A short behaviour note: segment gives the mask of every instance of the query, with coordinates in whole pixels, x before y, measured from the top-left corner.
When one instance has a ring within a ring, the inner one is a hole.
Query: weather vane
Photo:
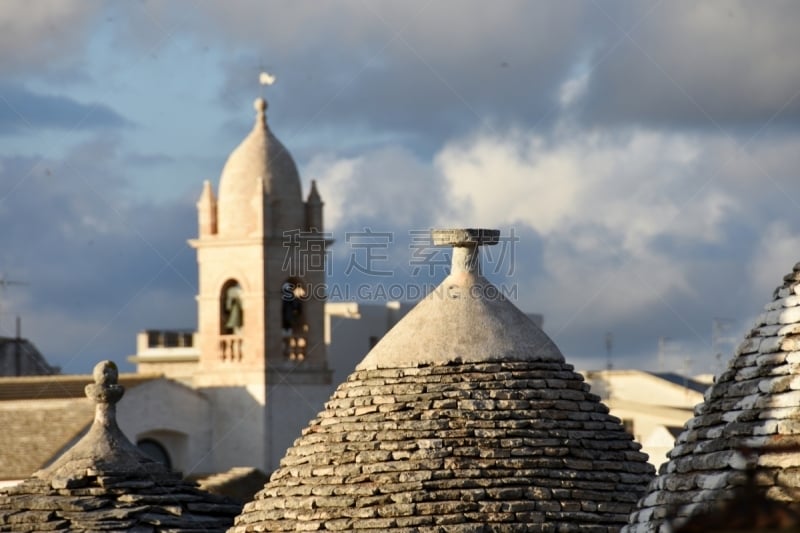
[[[262,71],[259,76],[259,83],[261,87],[261,96],[263,99],[264,93],[264,87],[273,85],[277,80],[276,76],[265,71]]]

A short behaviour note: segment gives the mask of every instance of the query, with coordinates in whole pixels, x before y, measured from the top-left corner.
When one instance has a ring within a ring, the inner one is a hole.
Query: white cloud
[[[498,227],[528,224],[543,240],[542,263],[545,275],[535,283],[535,297],[539,305],[547,301],[550,324],[570,324],[589,299],[603,301],[603,315],[592,318],[601,321],[626,318],[665,305],[679,293],[689,298],[695,289],[689,279],[692,266],[689,253],[681,249],[719,244],[730,216],[739,209],[742,199],[732,195],[729,189],[710,185],[696,171],[704,157],[695,138],[688,136],[641,131],[622,136],[602,135],[590,132],[571,132],[549,142],[533,133],[518,130],[506,135],[482,135],[446,145],[434,161],[451,193],[453,215],[439,222]]]
[[[426,228],[442,212],[448,209],[448,198],[442,193],[441,178],[421,160],[409,151],[400,147],[387,147],[353,158],[342,158],[329,154],[316,157],[306,166],[305,175],[317,179],[320,193],[325,204],[326,228],[336,232],[357,230],[366,225],[371,225],[375,229],[395,229]]]
[[[347,158],[337,159],[333,154],[323,154],[314,158],[308,165],[304,173],[306,177],[310,176],[317,180],[317,185],[325,205],[324,214],[324,224],[329,232],[333,228],[339,228],[347,214],[347,197],[340,192],[348,186],[359,166],[360,158]]]
[[[576,161],[564,152],[547,153],[543,148],[543,139],[518,132],[513,132],[505,137],[486,137],[476,138],[463,144],[450,143],[436,156],[435,165],[447,180],[450,204],[455,211],[454,216],[462,224],[492,226],[519,219],[529,222],[537,231],[548,233],[555,230],[570,214],[578,199],[580,176]]]
[[[537,265],[525,265],[521,306],[547,312],[549,327],[566,328],[576,336],[580,329],[612,322],[637,321],[642,315],[667,317],[662,322],[677,324],[698,343],[706,328],[695,325],[713,315],[716,301],[746,306],[745,294],[723,296],[709,294],[726,284],[714,276],[727,275],[731,284],[747,284],[746,261],[757,245],[752,235],[794,210],[769,211],[780,200],[787,209],[793,206],[791,169],[797,160],[799,138],[757,143],[742,149],[734,140],[721,136],[637,130],[618,134],[573,130],[565,126],[557,137],[548,138],[517,128],[499,134],[483,133],[449,142],[428,163],[398,147],[376,150],[359,157],[319,156],[308,165],[305,175],[317,178],[326,206],[328,228],[340,232],[360,228],[364,222],[397,231],[432,226],[530,227],[541,242],[521,242],[520,260],[535,260]],[[775,284],[777,273],[756,274],[771,264],[792,265],[792,245],[790,241],[780,258],[758,251],[759,258],[768,256],[764,265],[753,267],[754,285]],[[765,242],[782,242],[791,235],[791,221],[766,233]],[[768,180],[758,171],[770,172]]]
[[[634,252],[642,251],[653,238],[664,235],[675,235],[685,238],[713,240],[726,213],[735,203],[722,191],[705,188],[692,170],[701,150],[691,137],[650,132],[637,132],[621,137],[574,131],[550,142],[530,132],[516,131],[508,135],[478,136],[464,142],[451,142],[438,155],[435,162],[456,199],[456,216],[471,218],[482,224],[504,225],[516,221],[526,222],[543,236],[572,239],[581,250],[588,251],[619,243],[623,249]],[[696,199],[684,200],[686,189],[703,200],[701,209]],[[601,230],[609,240],[595,239],[592,234]]]

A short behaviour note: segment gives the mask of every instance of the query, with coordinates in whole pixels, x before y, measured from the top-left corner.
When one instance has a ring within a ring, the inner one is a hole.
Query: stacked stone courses
[[[486,286],[476,255],[479,245],[497,242],[497,233],[486,230],[453,230],[437,233],[440,240],[453,245],[453,270],[440,286],[389,332],[336,390],[320,413],[302,432],[264,488],[244,508],[230,532],[278,531],[463,532],[617,532],[654,474],[645,454],[563,357],[551,340],[506,299],[485,300],[486,291],[469,291],[471,287]]]
[[[679,436],[659,477],[655,479],[631,516],[629,525],[625,530],[631,533],[666,531],[670,522],[678,525],[694,516],[705,515],[736,496],[746,485],[749,471],[755,472],[755,483],[768,499],[786,503],[796,510],[800,509],[800,385],[800,262],[774,292],[773,298],[738,348],[726,371],[719,376]]]
[[[143,454],[122,433],[116,422],[116,405],[125,390],[118,383],[118,370],[111,361],[103,361],[94,368],[95,383],[86,386],[86,393],[95,403],[95,420],[88,433],[50,466],[37,472],[20,484],[0,490],[0,532],[22,533],[51,531],[66,532],[127,531],[138,533],[170,532],[190,533],[225,531],[242,507],[225,498],[201,491],[195,484],[184,480],[180,473],[173,472]]]
[[[376,531],[617,531],[652,475],[652,468],[620,424],[588,389],[581,376],[565,363],[524,361],[357,371],[336,390],[326,407],[289,450],[267,488],[248,504],[233,531],[356,530]]]
[[[0,531],[9,532],[69,531],[74,532],[115,531],[132,531],[138,533],[165,532],[195,533],[225,530],[241,507],[226,499],[203,492],[192,483],[183,480],[181,474],[166,472],[162,465],[143,463],[138,470],[115,471],[108,469],[95,470],[87,469],[85,475],[62,483],[34,478],[0,492]]]

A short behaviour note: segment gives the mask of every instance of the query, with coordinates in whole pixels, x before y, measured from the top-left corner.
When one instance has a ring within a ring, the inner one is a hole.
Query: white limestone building
[[[137,402],[135,413],[120,412],[121,426],[139,440],[145,438],[161,446],[171,458],[194,456],[189,450],[199,445],[206,449],[200,463],[175,465],[180,468],[212,473],[238,466],[251,466],[271,472],[296,433],[316,412],[330,393],[331,373],[327,361],[324,338],[324,294],[313,288],[324,286],[327,239],[323,233],[323,204],[314,182],[304,201],[298,170],[289,152],[267,127],[266,100],[257,99],[255,126],[224,164],[216,194],[209,180],[204,183],[198,204],[198,237],[189,242],[198,255],[199,281],[197,331],[150,331],[139,334],[137,354],[131,358],[140,374],[160,373],[186,386],[195,399],[164,403],[167,386],[151,395],[157,404],[145,413]],[[175,417],[178,404],[181,410],[194,403],[204,422],[203,443],[192,442]]]
[[[671,450],[678,435],[687,421],[691,418],[694,408],[703,401],[703,393],[712,383],[682,376],[674,373],[652,372],[634,369],[614,370],[586,371],[581,372],[592,388],[593,392],[601,397],[613,415],[621,419],[626,429],[642,447],[642,451],[648,454],[650,463],[657,468],[667,461],[667,452]]]

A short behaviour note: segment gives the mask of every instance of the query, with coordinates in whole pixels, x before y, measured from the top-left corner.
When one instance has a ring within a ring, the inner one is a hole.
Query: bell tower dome
[[[256,117],[253,129],[230,155],[222,170],[219,185],[219,233],[224,236],[272,236],[279,229],[303,226],[303,205],[300,178],[296,165],[290,153],[271,131],[268,125],[266,116],[267,102],[262,97],[254,101]]]
[[[272,413],[297,408],[298,398],[293,398],[304,386],[326,391],[330,382],[323,333],[327,247],[331,241],[322,237],[323,203],[315,184],[310,187],[307,201],[303,200],[300,176],[291,154],[269,129],[266,116],[267,102],[261,97],[255,101],[256,118],[253,128],[229,156],[221,172],[217,196],[209,182],[205,182],[198,204],[199,237],[189,242],[196,249],[199,270],[197,347],[200,354],[194,381],[195,385],[213,398],[221,414],[214,417],[214,434],[228,435],[237,431],[231,426],[239,422],[222,413],[245,412],[247,434],[216,450],[216,464],[234,466],[245,460],[268,472],[273,459],[273,435],[287,433],[287,428],[272,428],[277,422]]]

